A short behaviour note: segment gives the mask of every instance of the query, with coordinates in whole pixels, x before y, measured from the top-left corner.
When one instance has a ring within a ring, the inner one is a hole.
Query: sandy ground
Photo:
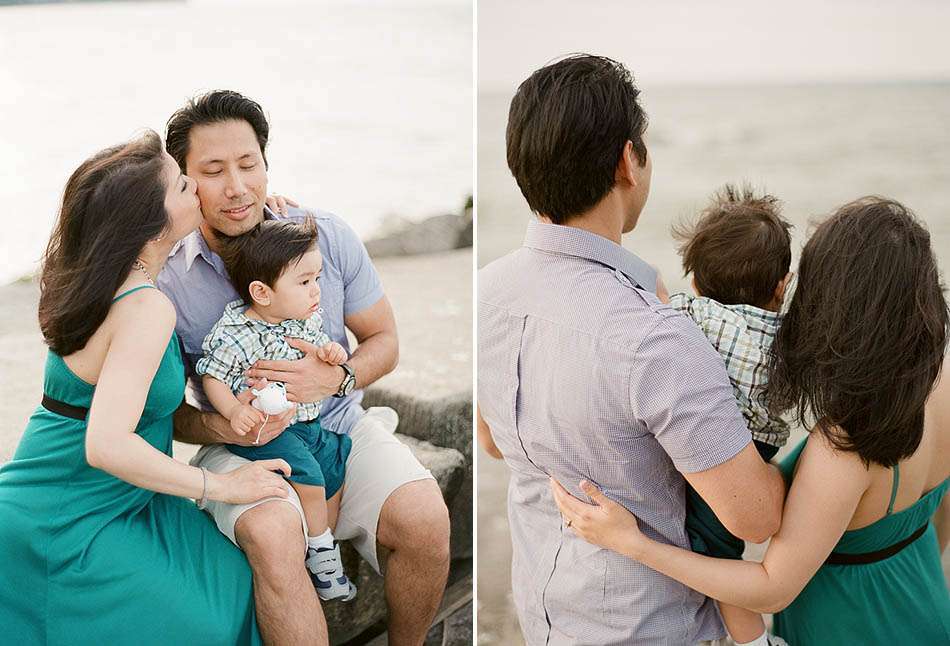
[[[410,257],[381,259],[375,262],[396,315],[400,339],[400,363],[395,371],[377,382],[379,386],[425,398],[436,398],[472,388],[472,249],[444,253]],[[43,370],[47,350],[40,335],[36,318],[38,289],[34,283],[20,282],[0,288],[0,382],[4,386],[0,398],[0,465],[11,458],[27,420],[41,399]],[[176,443],[175,454],[181,460],[193,455],[194,448]]]

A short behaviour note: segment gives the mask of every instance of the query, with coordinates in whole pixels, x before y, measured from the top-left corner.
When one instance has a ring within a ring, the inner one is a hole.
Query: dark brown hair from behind
[[[719,190],[694,222],[674,225],[673,236],[679,243],[678,250],[682,258],[684,275],[693,274],[696,286],[700,294],[725,304],[746,304],[764,308],[771,300],[779,283],[789,272],[791,261],[791,224],[781,216],[781,204],[775,197],[766,194],[758,196],[751,187],[726,184]]]
[[[947,347],[950,316],[928,232],[907,208],[895,201],[879,197],[865,197],[845,205],[818,226],[804,248],[798,267],[798,284],[771,350],[768,398],[776,411],[795,410],[801,424],[812,423],[838,450],[856,452],[865,462],[890,467],[915,453],[923,436],[924,406],[940,373]]]
[[[147,131],[141,138],[103,150],[81,164],[67,180],[59,215],[44,256],[40,282],[39,323],[45,340],[52,350],[61,356],[67,356],[83,348],[108,314],[115,292],[131,271],[133,264],[148,240],[158,237],[167,226],[168,216],[164,205],[166,189],[163,173],[163,149],[160,137],[154,131]]]
[[[562,224],[592,208],[614,187],[616,171],[627,142],[631,142],[641,167],[647,162],[647,150],[643,139],[648,117],[638,102],[639,92],[629,71],[623,64],[609,58],[587,54],[574,54],[537,70],[520,85],[510,105],[506,134],[507,160],[509,168],[532,211],[550,218],[553,223]]]
[[[297,261],[317,244],[318,232],[315,221],[310,217],[300,223],[288,220],[265,220],[246,233],[233,237],[219,237],[222,258],[232,283],[246,305],[253,304],[249,291],[250,283],[260,281],[272,287],[289,266]]]

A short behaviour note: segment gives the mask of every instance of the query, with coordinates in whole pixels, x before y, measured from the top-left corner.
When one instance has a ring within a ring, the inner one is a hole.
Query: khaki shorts
[[[352,449],[347,460],[340,511],[334,536],[339,540],[350,540],[361,555],[376,571],[380,572],[379,558],[377,554],[376,531],[381,508],[391,493],[404,484],[415,481],[432,478],[431,473],[417,460],[408,447],[393,435],[399,418],[393,409],[386,407],[374,407],[368,409],[351,431]],[[290,503],[300,514],[304,536],[308,533],[299,498],[288,484],[289,498],[270,497],[249,504],[239,505],[213,501],[208,501],[207,510],[214,519],[220,531],[236,544],[234,529],[237,520],[245,511],[270,500]],[[191,461],[192,465],[201,466],[218,473],[226,473],[246,464],[247,460],[232,453],[222,444],[203,446]]]

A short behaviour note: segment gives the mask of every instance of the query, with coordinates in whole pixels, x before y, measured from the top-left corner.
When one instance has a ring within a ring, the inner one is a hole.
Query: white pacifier
[[[294,405],[287,400],[285,385],[275,382],[269,382],[263,389],[251,389],[256,398],[251,402],[253,407],[265,413],[265,419],[260,428],[254,444],[258,444],[263,427],[267,422],[270,415],[278,415],[283,413]]]

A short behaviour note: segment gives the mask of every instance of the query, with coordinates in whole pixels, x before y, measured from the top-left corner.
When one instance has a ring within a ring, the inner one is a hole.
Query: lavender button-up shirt
[[[689,644],[725,635],[712,600],[634,561],[583,541],[563,525],[547,480],[551,475],[581,499],[578,482],[586,478],[639,517],[642,530],[653,539],[687,548],[683,473],[703,471],[728,461],[752,441],[735,401],[722,360],[693,323],[655,298],[656,273],[635,255],[603,237],[575,228],[531,221],[523,247],[478,272],[478,405],[511,472],[508,508],[513,545],[512,588],[522,629],[529,646],[548,644]]]

